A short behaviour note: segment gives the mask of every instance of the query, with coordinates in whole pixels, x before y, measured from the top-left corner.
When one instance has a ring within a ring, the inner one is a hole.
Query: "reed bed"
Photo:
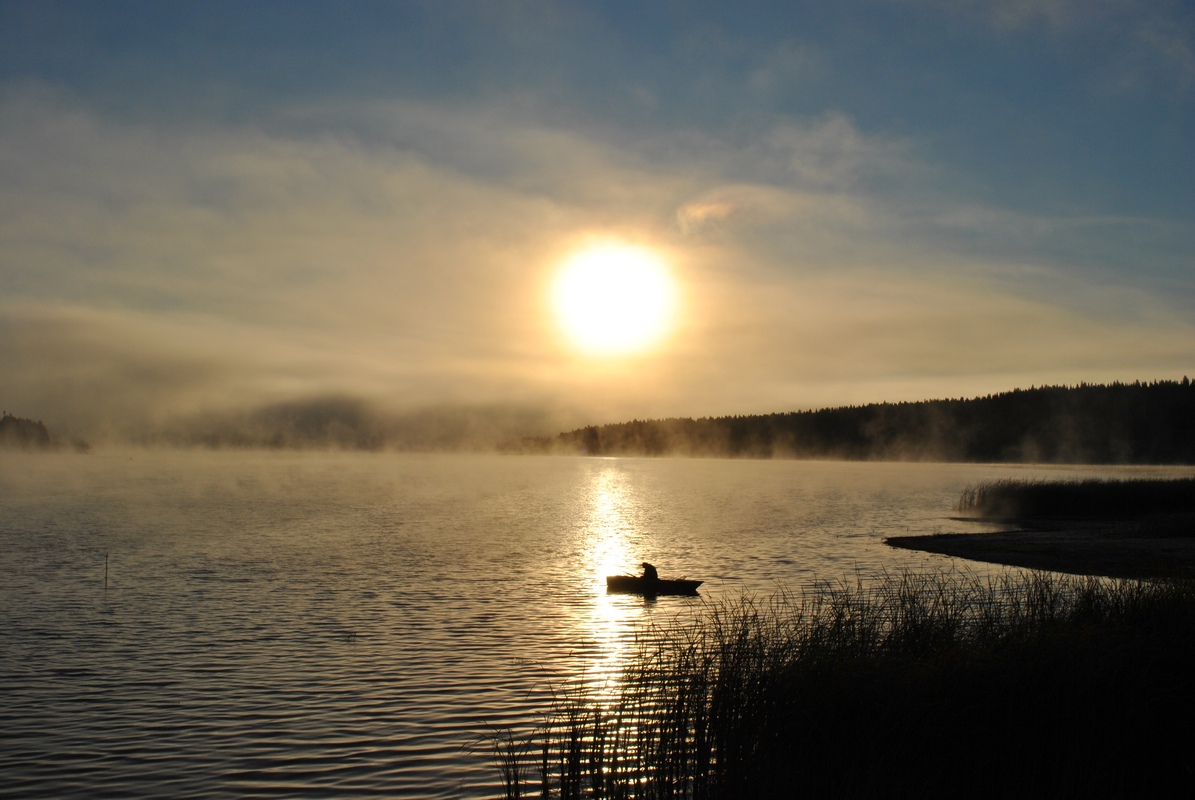
[[[1142,796],[1160,791],[1172,781],[1192,778],[1183,736],[1168,732],[1174,725],[1189,732],[1195,711],[1189,669],[1195,650],[1195,586],[1188,583],[1113,581],[1016,572],[984,579],[960,573],[904,574],[818,586],[800,595],[710,605],[697,621],[653,631],[632,654],[614,692],[575,687],[562,692],[544,724],[524,738],[507,732],[495,738],[495,762],[503,775],[504,797],[731,800],[741,798]]]
[[[1006,520],[1029,519],[1111,520],[1135,519],[1156,516],[1195,513],[1195,478],[1118,480],[1094,479],[1075,481],[1043,481],[1008,479],[982,483],[964,488],[956,505],[956,511],[985,518]]]

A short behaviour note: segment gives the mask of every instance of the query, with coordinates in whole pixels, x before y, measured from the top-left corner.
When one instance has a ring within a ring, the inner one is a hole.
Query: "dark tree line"
[[[644,420],[581,428],[551,438],[525,441],[527,450],[605,455],[740,457],[745,458],[803,458],[998,462],[1195,464],[1195,387],[1186,377],[1182,380],[1031,388],[974,398],[874,404],[809,411],[719,418]]]
[[[51,440],[47,429],[42,422],[16,417],[5,412],[0,419],[0,448],[29,449],[43,449],[51,446]]]

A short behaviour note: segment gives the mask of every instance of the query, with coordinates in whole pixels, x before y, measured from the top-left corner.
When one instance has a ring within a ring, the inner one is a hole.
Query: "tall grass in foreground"
[[[1004,479],[965,487],[956,505],[957,511],[991,519],[1061,518],[1077,520],[1118,520],[1151,516],[1195,513],[1195,478],[1178,479],[1043,481]]]
[[[621,681],[611,692],[575,690],[561,695],[546,722],[526,739],[509,735],[494,741],[507,797],[578,798],[1002,797],[1147,796],[1192,775],[1187,742],[1195,721],[1191,668],[1195,647],[1195,586],[1012,573],[991,580],[956,574],[903,574],[868,583],[823,585],[800,596],[711,606],[701,619],[654,632],[630,658]]]

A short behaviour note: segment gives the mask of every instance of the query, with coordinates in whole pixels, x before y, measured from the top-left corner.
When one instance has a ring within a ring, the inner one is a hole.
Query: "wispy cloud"
[[[1115,91],[1166,90],[1173,88],[1186,93],[1195,85],[1195,14],[1187,4],[1171,0],[1143,3],[1132,0],[1104,0],[1098,3],[1081,0],[911,0],[917,3],[926,2],[947,12],[971,15],[984,20],[1002,33],[1019,33],[1043,31],[1068,42],[1067,46],[1083,50],[1083,57],[1103,62],[1101,86],[1105,89]]]
[[[6,406],[86,431],[154,424],[311,398],[352,396],[391,410],[480,402],[567,410],[551,419],[617,419],[624,415],[714,414],[996,390],[1029,381],[1169,376],[1193,360],[1194,322],[1181,311],[1192,287],[1163,296],[1146,278],[1126,281],[1108,273],[1092,286],[1086,260],[1107,256],[1083,243],[1107,218],[1032,215],[967,200],[921,142],[868,132],[844,112],[762,115],[731,131],[663,131],[647,137],[557,119],[535,99],[330,101],[278,107],[249,124],[176,125],[120,117],[43,84],[7,84],[0,99],[0,276]],[[623,363],[585,361],[567,351],[544,300],[552,269],[568,249],[594,235],[616,235],[659,247],[682,282],[681,326],[657,353]]]

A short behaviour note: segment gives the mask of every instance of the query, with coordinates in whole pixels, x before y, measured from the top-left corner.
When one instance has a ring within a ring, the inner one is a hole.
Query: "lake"
[[[904,569],[953,569],[963,562],[886,548],[885,535],[984,529],[947,519],[964,485],[994,478],[1191,474],[1189,470],[973,465],[311,453],[108,451],[90,455],[12,454],[0,455],[0,797],[496,797],[499,788],[484,736],[496,728],[527,729],[547,710],[552,690],[570,680],[603,681],[615,674],[633,639],[657,624],[699,613],[707,602],[796,591],[817,582]],[[665,576],[704,579],[697,598],[607,596],[603,576],[635,569],[647,559]]]

